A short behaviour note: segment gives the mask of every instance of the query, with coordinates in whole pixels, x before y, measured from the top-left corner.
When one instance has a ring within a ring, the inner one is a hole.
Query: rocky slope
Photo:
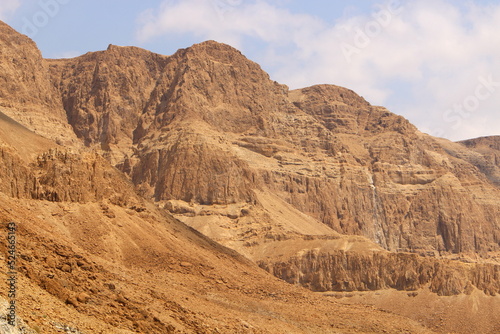
[[[500,186],[500,136],[495,136],[491,137],[484,137],[459,142],[468,148],[480,154],[479,156],[477,155],[471,156],[470,162],[479,168],[489,179],[492,182],[498,186]]]
[[[441,296],[450,296],[464,294],[470,295],[476,289],[480,290],[489,295],[494,296],[500,293],[500,266],[492,264],[467,264],[456,260],[423,258],[415,254],[375,252],[368,254],[361,254],[357,252],[334,251],[322,252],[315,250],[303,251],[285,262],[272,261],[270,265],[265,261],[259,261],[260,266],[290,283],[303,285],[314,291],[370,291],[389,289],[393,289],[405,291],[415,291],[425,288]]]

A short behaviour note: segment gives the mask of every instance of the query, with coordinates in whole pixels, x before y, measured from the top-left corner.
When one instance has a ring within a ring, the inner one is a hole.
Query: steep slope
[[[9,147],[16,146],[18,155],[26,162],[33,160],[39,154],[57,146],[55,143],[47,139],[36,134],[6,115],[0,112],[0,140],[4,147]]]
[[[168,57],[162,56],[137,48],[123,48],[110,45],[106,51],[87,54],[77,58],[68,60],[49,60],[48,62],[52,75],[52,80],[60,91],[64,108],[75,133],[86,145],[100,148],[111,154],[109,158],[115,163],[123,162],[124,156],[133,155],[133,134],[137,126],[140,116],[147,105],[157,81],[162,74],[162,70],[168,62]]]
[[[447,297],[439,296],[427,290],[407,292],[392,290],[381,290],[383,291],[356,293],[325,293],[324,295],[338,302],[353,305],[361,304],[368,305],[373,305],[389,312],[403,315],[416,320],[427,327],[441,333],[497,333],[500,329],[500,321],[497,316],[500,302],[500,298],[493,298],[478,291],[472,292],[470,296],[464,295]]]
[[[336,86],[322,85],[289,92],[287,88],[272,81],[258,66],[230,47],[209,41],[178,52],[168,58],[133,132],[134,151],[116,166],[129,175],[144,196],[152,198],[184,222],[223,244],[235,249],[278,277],[317,291],[340,290],[377,290],[390,288],[409,291],[427,289],[439,295],[472,295],[473,291],[494,295],[500,292],[498,284],[499,217],[499,189],[467,156],[453,153],[459,145],[422,134],[406,120],[381,107],[375,107],[350,90]],[[120,49],[122,56],[131,57],[132,48],[105,50],[110,56]],[[60,73],[65,60],[52,63],[52,73]],[[382,249],[419,254],[390,254]],[[462,262],[494,262],[482,264],[466,264]],[[363,236],[355,239],[344,234]]]
[[[500,136],[494,136],[490,137],[484,137],[459,142],[468,148],[480,154],[482,156],[472,155],[470,154],[465,156],[470,157],[469,161],[481,170],[489,179],[493,183],[500,187]]]

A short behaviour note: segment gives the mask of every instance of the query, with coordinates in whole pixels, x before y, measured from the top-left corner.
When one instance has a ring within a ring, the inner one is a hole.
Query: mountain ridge
[[[248,60],[237,49],[212,41],[208,41],[177,52],[171,56],[161,56],[139,48],[110,46],[107,50],[88,54],[72,59],[48,61],[53,86],[60,92],[68,122],[86,146],[96,148],[116,166],[127,173],[143,194],[157,201],[180,200],[204,204],[224,204],[255,201],[254,190],[268,189],[279,193],[285,201],[341,233],[358,234],[371,238],[385,248],[411,250],[428,241],[407,239],[394,229],[391,234],[399,235],[399,240],[388,239],[387,215],[397,214],[385,204],[385,197],[393,197],[396,189],[418,195],[439,184],[457,186],[456,178],[471,181],[459,181],[461,187],[484,181],[485,174],[472,163],[454,152],[453,144],[422,134],[403,117],[395,115],[382,107],[374,107],[354,92],[337,86],[320,85],[289,92],[287,87],[272,81],[258,65]],[[432,219],[443,242],[429,248],[434,251],[461,252],[478,251],[477,242],[463,239],[436,208]],[[316,191],[339,193],[347,167],[350,171],[347,190],[357,192],[363,200],[355,212],[338,207],[345,199],[328,200],[328,196],[317,196]],[[497,224],[494,219],[487,235],[494,250],[499,250]],[[481,202],[463,197],[467,202],[478,207],[475,216],[483,216]],[[314,193],[300,190],[302,182],[316,184]],[[474,218],[455,216],[452,220],[465,220],[462,229],[471,225]],[[216,170],[216,179],[204,171]],[[286,174],[297,181],[280,180]],[[285,195],[281,183],[291,190]],[[319,183],[324,177],[328,185]],[[260,157],[268,165],[263,167]],[[365,225],[371,220],[375,226]],[[383,182],[382,191],[377,182]],[[406,219],[397,215],[399,221]]]

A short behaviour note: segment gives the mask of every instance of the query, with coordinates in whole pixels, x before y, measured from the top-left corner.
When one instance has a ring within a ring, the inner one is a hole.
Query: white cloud
[[[268,1],[191,0],[177,1],[165,1],[158,11],[142,14],[138,40],[145,41],[167,34],[191,34],[203,39],[213,39],[230,44],[245,51],[252,50],[249,43],[258,42],[260,52],[248,55],[272,73],[273,78],[294,88],[320,83],[338,84],[353,89],[373,103],[388,106],[392,111],[408,118],[423,130],[453,139],[500,133],[500,87],[496,88],[486,99],[482,99],[474,109],[460,114],[461,120],[457,121],[449,111],[475,93],[479,78],[491,76],[500,83],[500,20],[500,4],[479,5],[469,1],[433,0],[405,1],[388,1],[374,9],[372,13],[343,18],[331,23],[309,15],[293,13]]]
[[[5,20],[8,14],[13,13],[20,5],[20,0],[2,0],[0,3],[0,20]]]
[[[159,10],[155,12],[151,10],[143,13],[139,19],[140,28],[137,34],[139,41],[146,41],[164,34],[185,33],[190,33],[206,39],[213,39],[231,44],[236,47],[240,46],[244,37],[252,37],[276,46],[288,43],[291,37],[300,39],[300,35],[290,36],[290,28],[313,31],[318,24],[316,20],[306,15],[293,15],[286,10],[275,7],[262,0],[251,4],[242,1],[232,0],[190,0],[178,1],[168,0],[163,2]]]

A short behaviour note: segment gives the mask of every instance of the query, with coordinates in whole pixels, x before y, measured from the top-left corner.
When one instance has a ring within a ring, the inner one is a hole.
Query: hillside
[[[69,156],[65,153],[50,151],[38,166],[26,166],[18,159],[10,168],[19,171],[24,171],[38,183],[45,185],[59,183],[50,192],[44,191],[9,196],[6,192],[0,194],[1,222],[18,221],[17,241],[18,255],[18,290],[17,301],[18,315],[32,332],[55,333],[66,326],[81,333],[211,333],[215,331],[226,333],[248,332],[259,333],[334,333],[342,329],[354,332],[381,332],[386,329],[426,331],[410,321],[367,308],[353,308],[322,300],[308,292],[288,285],[267,274],[239,255],[207,239],[134,194],[132,186],[117,171],[95,154]],[[2,243],[2,271],[6,273],[6,246]],[[70,183],[66,190],[59,174],[65,174]],[[298,316],[290,305],[307,309]],[[2,185],[20,180],[2,178]],[[0,296],[6,298],[7,289],[2,289]],[[6,224],[2,223],[2,230],[7,231]],[[342,316],[331,317],[332,312]]]
[[[480,154],[481,155],[476,155],[471,159],[471,163],[478,167],[488,178],[493,183],[500,187],[500,136],[493,136],[489,137],[484,137],[459,142],[471,150]]]

